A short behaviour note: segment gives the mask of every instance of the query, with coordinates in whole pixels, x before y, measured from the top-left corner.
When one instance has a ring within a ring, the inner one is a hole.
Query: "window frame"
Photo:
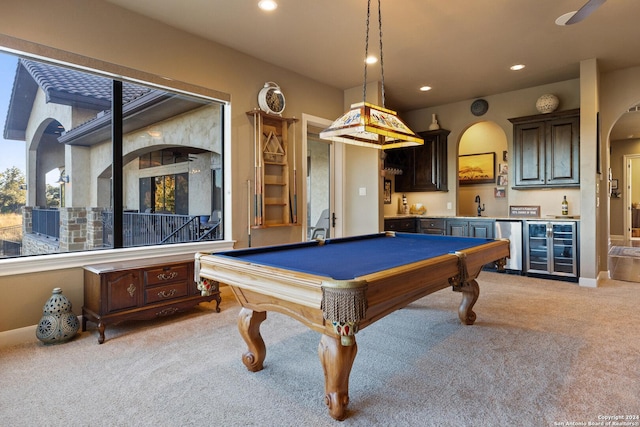
[[[231,238],[232,224],[230,188],[231,184],[231,112],[230,95],[222,92],[95,59],[0,34],[0,50],[7,53],[95,74],[112,79],[144,85],[181,94],[210,100],[221,105],[223,113],[222,123],[223,141],[223,173],[224,184],[223,188],[224,228],[224,240],[135,247],[39,255],[10,258],[0,260],[0,277],[34,272],[75,268],[93,263],[114,262],[137,258],[149,258],[199,252],[211,252],[233,249],[234,242]]]

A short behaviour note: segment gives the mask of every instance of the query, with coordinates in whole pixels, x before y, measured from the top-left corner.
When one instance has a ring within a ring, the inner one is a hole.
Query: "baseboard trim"
[[[592,278],[580,277],[579,280],[579,286],[586,287],[594,288],[598,287],[598,283],[600,282],[600,278],[596,278],[596,279]]]
[[[23,344],[27,343],[31,341],[37,340],[36,331],[37,325],[34,325],[25,327],[6,331],[0,332],[0,348],[8,347],[16,345]]]

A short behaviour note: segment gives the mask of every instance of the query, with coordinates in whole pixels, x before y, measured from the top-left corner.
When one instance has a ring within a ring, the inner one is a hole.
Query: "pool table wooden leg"
[[[462,292],[463,298],[458,310],[459,317],[461,322],[466,325],[472,325],[476,319],[476,314],[472,309],[479,296],[479,286],[475,279],[473,279],[466,282],[454,290]]]
[[[266,311],[262,312],[257,312],[246,308],[242,308],[239,314],[238,321],[238,328],[248,347],[248,351],[243,354],[242,360],[245,365],[250,371],[255,372],[259,371],[263,369],[263,363],[266,356],[266,346],[260,334],[260,325],[266,319],[267,315]]]
[[[328,407],[330,415],[335,419],[340,421],[346,419],[346,410],[349,400],[348,392],[350,372],[357,352],[357,345],[354,340],[353,345],[347,346],[341,345],[340,337],[329,336],[324,334],[321,337],[318,349],[319,358],[323,367],[325,379],[325,402]]]

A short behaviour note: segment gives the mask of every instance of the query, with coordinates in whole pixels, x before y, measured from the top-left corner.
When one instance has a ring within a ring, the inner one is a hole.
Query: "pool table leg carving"
[[[458,314],[461,322],[466,325],[472,325],[476,319],[476,314],[472,309],[479,297],[479,286],[475,279],[471,279],[458,286],[454,286],[452,290],[462,292],[463,298],[458,310]]]
[[[342,421],[347,417],[346,408],[349,402],[348,390],[350,373],[357,351],[357,345],[354,338],[353,345],[346,346],[342,345],[339,337],[330,336],[323,334],[320,340],[318,351],[319,357],[323,367],[325,379],[325,402],[328,407],[330,415],[335,419]]]
[[[238,318],[238,328],[249,349],[242,355],[242,360],[249,371],[256,372],[263,369],[263,363],[266,356],[266,346],[260,334],[260,325],[266,319],[267,315],[266,311],[262,312],[257,312],[246,308],[242,308]]]

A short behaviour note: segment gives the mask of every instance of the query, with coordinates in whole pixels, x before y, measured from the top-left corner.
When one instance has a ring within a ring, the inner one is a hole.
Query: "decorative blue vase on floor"
[[[76,315],[71,311],[72,305],[70,301],[63,295],[61,288],[54,288],[51,296],[43,308],[43,316],[40,321],[36,330],[36,335],[39,340],[46,344],[54,344],[67,342],[75,336],[79,328],[79,321]]]

